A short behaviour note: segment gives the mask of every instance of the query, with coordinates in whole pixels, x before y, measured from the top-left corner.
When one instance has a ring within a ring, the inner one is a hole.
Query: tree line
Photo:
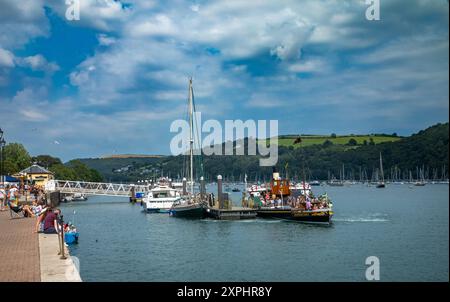
[[[31,156],[23,145],[19,143],[9,143],[4,147],[3,154],[3,173],[6,175],[13,175],[35,163],[53,172],[56,179],[69,180],[81,180],[86,181],[99,182],[103,180],[102,175],[96,170],[89,167],[80,160],[72,160],[64,164],[59,158],[46,155]]]

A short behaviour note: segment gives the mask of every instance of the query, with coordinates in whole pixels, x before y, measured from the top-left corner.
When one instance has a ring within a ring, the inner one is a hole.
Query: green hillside
[[[369,177],[379,165],[379,154],[382,153],[386,177],[395,167],[403,178],[408,177],[410,171],[415,174],[418,167],[423,168],[428,176],[436,174],[442,175],[442,171],[448,169],[448,157],[449,123],[432,126],[408,137],[398,137],[394,135],[368,135],[324,136],[302,135],[302,143],[293,145],[294,141],[299,136],[281,136],[278,151],[279,155],[277,169],[285,174],[287,165],[289,174],[294,178],[301,175],[304,167],[308,178],[317,179],[327,179],[329,174],[339,176],[340,170],[344,164],[347,178],[359,179],[359,172],[363,172]],[[81,161],[90,167],[99,171],[103,176],[105,180],[116,181],[134,181],[156,177],[163,174],[175,178],[183,176],[183,156],[168,156],[159,158],[119,158],[97,159],[82,159]],[[227,180],[240,180],[246,173],[250,180],[269,178],[272,172],[272,167],[259,167],[259,156],[202,156],[204,171],[200,171],[200,158],[196,156],[196,176],[202,175],[209,180],[214,179],[219,174],[223,175]],[[349,145],[351,139],[356,141]]]
[[[134,181],[138,179],[142,179],[140,171],[146,171],[145,167],[154,165],[160,162],[164,157],[159,156],[133,157],[128,156],[124,157],[116,156],[115,157],[95,158],[79,159],[82,162],[91,168],[96,170],[103,175],[103,178],[107,181]]]

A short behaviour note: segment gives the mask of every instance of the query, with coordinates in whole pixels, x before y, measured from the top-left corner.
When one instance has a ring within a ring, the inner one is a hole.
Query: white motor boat
[[[150,191],[143,199],[143,206],[145,211],[151,213],[168,213],[171,208],[175,202],[179,202],[181,198],[180,192],[176,189],[172,188],[167,185],[160,185],[150,190]]]
[[[72,200],[73,201],[86,201],[88,199],[86,195],[84,194],[79,193],[75,193],[74,195],[73,193]]]

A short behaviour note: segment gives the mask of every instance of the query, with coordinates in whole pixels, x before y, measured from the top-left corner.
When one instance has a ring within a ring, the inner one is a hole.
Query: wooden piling
[[[223,176],[219,175],[217,177],[218,195],[217,193],[218,203],[218,207],[219,209],[223,209],[224,207],[223,199],[222,182],[222,177]]]

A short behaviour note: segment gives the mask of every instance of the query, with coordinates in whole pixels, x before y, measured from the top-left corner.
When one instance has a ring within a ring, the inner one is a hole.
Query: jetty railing
[[[50,180],[46,185],[46,191],[50,192],[53,191],[59,191],[60,193],[73,194],[78,193],[88,195],[94,195],[117,196],[129,196],[135,192],[148,192],[150,189],[148,185],[123,184],[111,183],[103,183],[91,182],[79,181],[57,180]]]
[[[60,259],[63,260],[67,259],[67,257],[65,255],[65,247],[64,242],[65,244],[64,231],[64,224],[63,215],[60,214],[57,221],[58,221],[59,228],[58,233],[58,238],[60,250],[58,254],[59,256],[60,254]]]

